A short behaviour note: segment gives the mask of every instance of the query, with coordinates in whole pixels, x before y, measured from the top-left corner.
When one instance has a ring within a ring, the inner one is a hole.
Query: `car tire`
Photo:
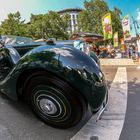
[[[50,75],[46,76],[38,76],[29,80],[29,81],[26,88],[26,95],[30,104],[32,109],[37,116],[46,123],[54,127],[60,128],[65,129],[63,128],[68,128],[74,126],[80,122],[85,114],[86,114],[87,106],[85,101],[81,95],[79,94],[65,82],[57,78]]]

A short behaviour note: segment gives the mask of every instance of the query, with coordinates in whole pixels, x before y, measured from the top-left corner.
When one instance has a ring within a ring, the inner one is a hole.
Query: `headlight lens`
[[[95,82],[95,86],[102,87],[104,84],[104,76],[102,72],[99,72],[99,81],[97,81]]]
[[[99,75],[102,80],[103,76],[102,72],[99,72]]]

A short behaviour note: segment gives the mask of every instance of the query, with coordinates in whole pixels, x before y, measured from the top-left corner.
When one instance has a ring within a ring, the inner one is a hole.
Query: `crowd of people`
[[[114,58],[116,55],[116,49],[118,52],[119,53],[122,55],[119,57],[124,58],[128,58],[137,59],[138,57],[138,50],[136,46],[137,45],[133,43],[129,44],[123,44],[116,48],[110,43],[106,45],[95,46],[97,45],[93,44],[92,44],[90,48],[91,48],[91,50],[95,52],[97,56],[101,57],[102,58]]]
[[[97,56],[104,58],[109,58],[107,57],[112,58],[116,57],[115,56],[115,50],[111,43],[109,43],[109,44],[105,46],[104,45],[96,46],[94,43],[91,47],[91,50],[95,52]]]
[[[138,51],[136,45],[137,44],[132,43],[130,44],[122,44],[120,48],[121,56],[121,58],[128,58],[137,59],[138,57]]]

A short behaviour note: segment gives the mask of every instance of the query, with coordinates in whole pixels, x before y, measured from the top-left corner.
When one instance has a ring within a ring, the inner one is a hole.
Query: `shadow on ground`
[[[136,78],[136,77],[132,79],[128,84],[128,97],[127,108],[125,120],[124,126],[120,137],[120,140],[139,140],[140,138],[140,132],[139,134],[140,130],[140,83],[139,78]]]

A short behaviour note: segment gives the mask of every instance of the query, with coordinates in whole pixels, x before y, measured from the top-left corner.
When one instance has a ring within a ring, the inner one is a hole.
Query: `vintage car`
[[[24,99],[30,104],[32,109],[37,116],[46,123],[54,127],[61,128],[66,128],[71,127],[79,123],[87,111],[88,105],[93,113],[94,113],[105,108],[107,103],[108,96],[108,92],[104,76],[100,68],[92,58],[83,52],[71,46],[60,44],[41,42],[35,42],[30,38],[11,36],[2,36],[1,42],[0,53],[0,91],[5,94],[13,100]]]

